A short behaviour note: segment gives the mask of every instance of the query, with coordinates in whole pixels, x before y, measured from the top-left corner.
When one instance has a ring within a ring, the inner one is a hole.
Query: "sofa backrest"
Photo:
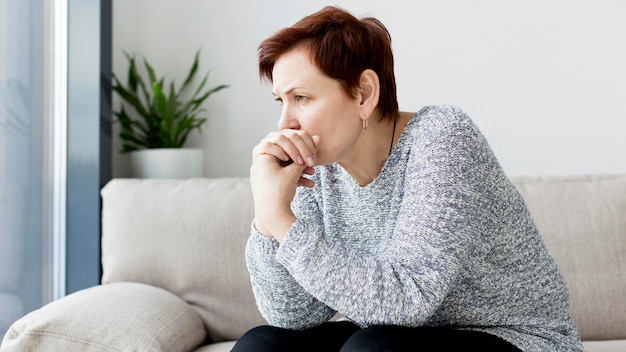
[[[249,236],[253,215],[253,206],[249,181],[245,178],[176,180],[172,179],[113,179],[102,189],[102,248],[103,284],[128,281],[142,283],[166,289],[190,303],[200,314],[207,328],[207,332],[214,342],[236,339],[250,328],[265,323],[258,312],[250,284],[244,258],[245,244]]]
[[[626,339],[626,175],[607,175],[603,176],[540,177],[513,178],[514,183],[524,198],[549,251],[554,258],[569,287],[571,312],[584,340]]]
[[[252,327],[266,322],[259,315],[252,293],[244,258],[244,250],[253,217],[253,205],[248,178],[216,179],[165,180],[153,179],[114,179],[103,188],[102,228],[103,232],[102,247],[103,283],[128,281],[144,283],[167,289],[193,305],[203,318],[209,334],[214,341],[235,339]],[[572,314],[584,340],[626,339],[626,209],[626,175],[618,176],[539,177],[512,178],[514,183],[524,198],[550,252],[555,259],[569,287]]]

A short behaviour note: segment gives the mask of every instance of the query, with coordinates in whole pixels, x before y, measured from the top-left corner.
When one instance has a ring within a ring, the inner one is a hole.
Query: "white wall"
[[[548,175],[626,172],[626,2],[619,0],[530,0],[519,2],[495,0],[463,1],[338,0],[329,4],[342,6],[357,16],[371,15],[380,19],[392,34],[400,108],[411,112],[430,104],[452,104],[463,108],[479,124],[509,175]],[[280,109],[271,96],[270,88],[259,80],[256,64],[256,48],[264,38],[328,4],[324,1],[252,0],[213,1],[207,0],[114,0],[114,72],[124,78],[127,66],[121,50],[146,55],[158,71],[182,81],[198,47],[203,47],[201,69],[211,69],[210,85],[226,83],[232,86],[210,98],[207,105],[211,118],[201,134],[191,137],[189,145],[206,150],[204,177],[248,176],[251,148],[276,125]],[[129,176],[127,156],[118,154],[119,140],[114,140],[114,177]]]

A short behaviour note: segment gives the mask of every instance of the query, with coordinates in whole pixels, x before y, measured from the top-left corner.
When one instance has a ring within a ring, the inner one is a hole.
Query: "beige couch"
[[[160,180],[115,179],[102,190],[103,204],[102,220],[103,232],[102,246],[103,284],[69,295],[27,315],[14,323],[4,338],[0,351],[229,351],[235,339],[248,329],[264,322],[257,312],[248,279],[243,254],[253,215],[253,209],[248,180],[244,178]],[[573,316],[581,332],[587,352],[626,351],[626,187],[626,175],[535,178],[518,178],[514,180],[535,218],[550,251],[556,259],[570,289]]]

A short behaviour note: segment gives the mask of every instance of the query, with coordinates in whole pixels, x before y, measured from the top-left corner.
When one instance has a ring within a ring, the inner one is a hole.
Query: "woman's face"
[[[281,117],[278,125],[278,129],[293,129],[306,131],[311,136],[320,135],[320,143],[318,147],[317,164],[321,165],[333,162],[340,162],[349,157],[362,128],[362,121],[359,116],[359,102],[346,96],[339,82],[323,74],[319,69],[314,66],[306,49],[302,48],[297,48],[282,55],[276,62],[273,69],[273,93],[282,105]]]

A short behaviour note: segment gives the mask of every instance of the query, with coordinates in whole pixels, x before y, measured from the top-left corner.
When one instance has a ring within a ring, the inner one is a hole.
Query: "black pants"
[[[249,331],[240,338],[231,352],[334,352],[367,352],[432,351],[473,351],[522,352],[516,347],[494,335],[475,331],[459,330],[443,327],[422,327],[412,328],[397,326],[374,326],[362,329],[350,322],[329,322],[313,328],[299,331],[267,326],[257,327]]]

